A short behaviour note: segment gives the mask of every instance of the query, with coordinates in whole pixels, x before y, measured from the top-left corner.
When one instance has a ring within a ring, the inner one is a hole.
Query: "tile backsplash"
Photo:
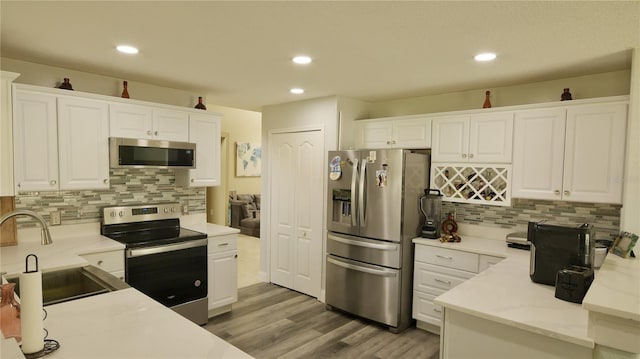
[[[506,228],[512,228],[516,231],[526,231],[528,222],[544,219],[559,223],[573,224],[580,223],[589,223],[594,225],[597,239],[613,239],[620,231],[620,215],[621,205],[609,204],[589,203],[520,199],[513,199],[510,207],[455,203],[442,201],[443,220],[447,213],[456,212],[456,222],[493,227]]]
[[[187,205],[190,214],[201,213],[206,213],[206,187],[189,188],[175,185],[175,169],[111,169],[110,174],[110,189],[106,190],[67,191],[20,193],[16,195],[16,208],[32,210],[41,215],[49,222],[51,211],[61,211],[62,225],[96,222],[100,222],[100,210],[103,206],[140,203],[179,202],[182,206]],[[28,217],[18,217],[18,228],[37,226],[36,222]]]

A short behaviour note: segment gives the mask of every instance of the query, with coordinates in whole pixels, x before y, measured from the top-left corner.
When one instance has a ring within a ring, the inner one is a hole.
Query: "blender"
[[[421,228],[421,237],[425,238],[434,239],[439,239],[441,234],[440,231],[442,202],[442,195],[439,189],[425,189],[424,194],[419,199],[419,207],[425,219],[424,223]]]

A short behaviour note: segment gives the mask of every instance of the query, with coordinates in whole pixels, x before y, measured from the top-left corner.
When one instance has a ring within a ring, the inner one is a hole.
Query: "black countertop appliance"
[[[595,231],[593,225],[587,224],[560,224],[547,221],[528,222],[527,240],[531,243],[530,266],[530,277],[533,282],[549,285],[555,285],[557,272],[569,266],[578,266],[592,268],[595,248]]]

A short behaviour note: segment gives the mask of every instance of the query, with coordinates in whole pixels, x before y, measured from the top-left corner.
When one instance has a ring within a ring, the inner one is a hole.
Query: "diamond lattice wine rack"
[[[509,185],[510,181],[511,165],[489,165],[475,164],[472,166],[465,164],[432,163],[431,183],[432,187],[440,190],[443,195],[443,200],[452,202],[471,203],[505,206],[509,206],[511,202]]]

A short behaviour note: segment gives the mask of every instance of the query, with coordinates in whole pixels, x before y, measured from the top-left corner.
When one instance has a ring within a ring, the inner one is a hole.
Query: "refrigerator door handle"
[[[329,234],[326,238],[349,245],[353,245],[373,249],[383,250],[390,251],[398,251],[399,245],[395,244],[379,244],[371,243],[343,238],[339,237]]]
[[[380,276],[389,277],[394,277],[398,274],[394,271],[382,269],[375,269],[356,265],[339,261],[329,257],[326,258],[329,263],[349,269],[366,273]]]
[[[360,222],[360,227],[366,226],[366,211],[365,190],[366,170],[366,166],[367,160],[365,159],[361,161],[361,166],[359,182],[359,196],[358,200],[359,202],[358,206],[358,210]]]
[[[352,200],[353,202],[356,197],[356,183],[358,175],[358,159],[354,159],[353,166],[351,184],[351,202]],[[351,227],[356,226],[356,216],[358,212],[358,209],[356,209],[355,214],[352,211],[351,220]],[[353,208],[354,207],[352,203],[352,210]]]

